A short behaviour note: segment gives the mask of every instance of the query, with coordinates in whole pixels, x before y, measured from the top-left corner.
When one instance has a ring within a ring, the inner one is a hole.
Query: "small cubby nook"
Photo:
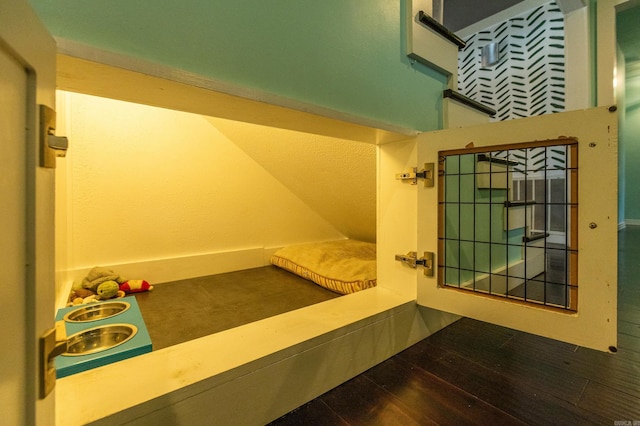
[[[458,130],[465,140],[455,142],[456,152],[448,152],[453,144],[442,135],[450,130],[421,133],[416,126],[398,127],[321,107],[218,84],[204,77],[116,55],[85,51],[69,44],[69,51],[86,55],[58,55],[58,86],[60,90],[196,114],[202,126],[219,125],[219,133],[234,134],[240,142],[230,148],[256,168],[234,168],[222,155],[215,163],[243,183],[233,188],[244,204],[236,210],[208,195],[200,214],[242,214],[257,221],[248,224],[243,235],[270,235],[266,243],[239,244],[227,253],[186,256],[165,252],[162,260],[136,263],[150,274],[165,274],[175,279],[222,271],[215,268],[246,269],[266,264],[274,249],[288,241],[278,240],[285,232],[288,240],[357,237],[377,242],[377,287],[274,316],[61,379],[56,392],[58,424],[110,424],[136,421],[190,423],[206,418],[211,423],[257,424],[277,418],[456,321],[472,303],[459,303],[459,292],[480,300],[480,319],[492,321],[497,300],[506,307],[510,327],[527,331],[530,324],[550,325],[549,316],[562,315],[557,327],[562,337],[594,346],[594,341],[569,330],[579,308],[582,321],[596,321],[592,306],[579,306],[576,294],[577,242],[576,167],[569,162],[559,169],[547,160],[539,170],[525,158],[557,158],[557,150],[574,144],[561,142],[540,147],[507,144],[531,141],[530,133],[513,124],[506,130],[497,130],[480,145],[474,132],[499,115],[499,110],[459,91],[459,53],[466,43],[429,16],[428,2],[408,0],[401,5],[405,46],[402,61],[416,61],[438,75],[432,110],[419,110],[440,128]],[[308,216],[278,217],[278,210],[261,191],[267,175],[270,184],[296,188],[299,209]],[[429,161],[438,171],[435,186],[426,192],[392,178]],[[436,280],[393,260],[406,251],[434,252]],[[324,155],[315,137],[330,139],[344,154],[333,165],[351,169],[343,174],[320,164]],[[599,154],[611,166],[610,148],[616,143],[598,129],[598,150],[584,151],[590,168]],[[270,233],[268,217],[297,226],[311,217],[317,232],[304,235],[283,227]],[[579,300],[615,302],[615,288],[585,288]],[[608,255],[602,262],[613,267],[604,272],[581,260],[581,276],[615,273],[614,259]],[[615,325],[598,323],[593,328],[606,340],[615,334]],[[302,155],[317,167],[305,167],[296,161],[306,138],[314,139]],[[433,156],[422,152],[434,133],[440,151]],[[363,183],[361,196],[351,201],[346,187]],[[599,227],[593,234],[611,231],[610,221],[598,216]],[[556,122],[544,129],[544,138],[558,137]],[[127,384],[128,398],[114,398],[112,391]],[[329,192],[347,194],[337,202],[323,202]],[[553,277],[548,267],[559,257],[563,265]],[[610,190],[605,181],[593,182],[605,196]],[[261,143],[260,132],[272,134],[274,143]],[[176,133],[169,142],[182,143],[189,137]],[[354,161],[354,153],[366,157],[366,168]],[[437,295],[446,299],[441,307],[429,304]],[[598,342],[598,349],[615,347],[615,342]],[[130,264],[113,259],[112,264],[127,270]],[[230,120],[246,124],[245,129],[232,128]],[[301,140],[288,140],[287,132],[297,132]],[[149,210],[148,221],[163,222]],[[169,167],[173,159],[153,158]],[[213,182],[204,180],[196,184],[212,188]],[[546,292],[551,287],[558,288],[559,297]],[[63,267],[59,282],[69,281]],[[70,234],[74,231],[61,225],[59,232]],[[205,233],[196,229],[193,236],[196,241]],[[59,247],[63,263],[68,247]],[[222,229],[230,241],[234,240],[229,229]],[[572,115],[572,124],[586,118]],[[175,214],[165,220],[179,220]]]

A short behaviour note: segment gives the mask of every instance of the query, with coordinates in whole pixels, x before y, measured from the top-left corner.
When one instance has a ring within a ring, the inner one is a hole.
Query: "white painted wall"
[[[58,238],[58,266],[69,273],[59,275],[58,304],[62,303],[71,280],[80,278],[93,266],[117,266],[130,274],[139,271],[138,277],[160,282],[189,276],[157,275],[169,261],[173,269],[182,269],[175,259],[191,264],[219,260],[226,265],[201,265],[186,272],[205,274],[262,265],[268,259],[269,249],[295,243],[345,238],[350,235],[375,241],[375,146],[332,138],[264,127],[68,92],[59,92],[58,122],[70,140],[70,150],[58,170],[57,210]],[[244,260],[229,259],[229,253]],[[263,255],[255,251],[266,249]]]
[[[588,39],[589,41],[589,12],[588,8],[584,7],[565,15],[565,100],[565,110],[568,111],[580,109],[585,109],[591,107],[591,82],[592,80],[590,62],[591,60]]]

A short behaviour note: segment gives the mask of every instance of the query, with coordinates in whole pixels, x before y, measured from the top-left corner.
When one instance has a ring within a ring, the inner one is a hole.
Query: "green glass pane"
[[[460,204],[445,204],[444,209],[444,215],[445,225],[444,230],[445,234],[444,237],[448,239],[454,238],[455,240],[460,238]]]
[[[490,244],[486,243],[475,242],[475,271],[479,273],[489,273],[490,271],[489,257],[490,253]]]
[[[475,201],[476,195],[476,190],[475,179],[474,175],[471,174],[467,175],[460,175],[460,202],[472,203]]]
[[[475,158],[476,158],[475,154],[465,154],[460,156],[460,173],[469,174],[473,174],[475,171]]]
[[[445,266],[455,268],[459,268],[459,242],[456,240],[446,240],[444,245],[445,247]]]
[[[474,266],[474,249],[475,245],[473,241],[460,241],[460,269],[468,270],[466,275],[470,277],[471,276],[468,271],[473,271],[475,267]]]
[[[460,201],[459,194],[459,188],[460,180],[459,176],[455,175],[445,175],[445,202],[456,203]]]
[[[490,213],[490,205],[486,204],[475,204],[475,240],[477,241],[486,242],[490,241],[490,224],[491,220]]]
[[[475,209],[473,204],[460,204],[460,240],[467,240],[471,241],[475,239]]]
[[[460,167],[459,166],[459,156],[457,155],[451,155],[453,156],[449,156],[445,157],[445,166],[444,164],[446,174],[449,175],[454,175],[459,174]]]

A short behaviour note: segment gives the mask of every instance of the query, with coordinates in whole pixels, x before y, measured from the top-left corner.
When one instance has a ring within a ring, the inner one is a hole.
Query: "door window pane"
[[[442,178],[438,180],[441,186],[440,217],[442,234],[439,255],[440,285],[542,306],[570,311],[577,311],[577,247],[569,246],[566,234],[570,224],[567,212],[578,207],[577,194],[570,194],[569,177],[577,179],[577,145],[572,141],[564,145],[547,145],[542,143],[520,144],[492,151],[471,149],[461,152],[440,151]]]

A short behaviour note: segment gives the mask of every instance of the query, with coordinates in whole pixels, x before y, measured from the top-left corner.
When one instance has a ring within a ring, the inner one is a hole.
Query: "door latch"
[[[424,179],[424,187],[434,187],[434,172],[435,168],[434,163],[425,163],[424,168],[420,171],[417,170],[417,167],[412,168],[410,172],[404,173],[400,173],[396,174],[396,179],[404,182],[408,182],[412,185],[416,185],[418,179]]]
[[[56,371],[54,363],[54,358],[66,352],[67,350],[67,341],[66,330],[64,321],[57,321],[55,327],[46,331],[40,338],[40,349],[39,353],[40,373],[40,398],[43,399],[52,391],[55,386],[56,378]]]
[[[56,168],[56,157],[65,157],[68,146],[68,138],[54,135],[56,124],[56,111],[45,105],[39,105],[40,109],[40,130],[39,134],[40,154],[40,166],[48,168]]]
[[[406,264],[412,268],[416,269],[419,265],[424,267],[424,275],[429,277],[433,277],[433,268],[434,252],[424,252],[423,257],[417,259],[417,252],[412,251],[404,255],[395,255],[395,260]]]

